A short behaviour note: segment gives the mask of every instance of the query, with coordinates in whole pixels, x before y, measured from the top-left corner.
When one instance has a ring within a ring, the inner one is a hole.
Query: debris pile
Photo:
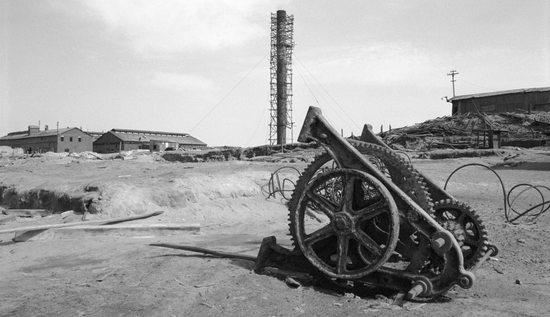
[[[530,113],[498,113],[492,114],[472,113],[441,117],[416,124],[412,126],[395,129],[381,133],[380,137],[388,144],[398,149],[427,150],[442,148],[462,149],[469,148],[485,148],[490,146],[486,140],[492,135],[496,139],[500,138],[500,146],[519,146],[526,147],[543,146],[550,143],[550,112],[532,112]]]
[[[319,145],[313,142],[314,143],[295,143],[282,145],[267,145],[244,149],[243,153],[247,160],[256,161],[288,163],[302,162],[311,162],[316,156],[320,154],[322,150]]]
[[[164,160],[174,162],[196,162],[219,161],[244,160],[270,162],[292,163],[301,161],[310,162],[320,151],[318,145],[314,143],[294,143],[282,145],[266,145],[248,148],[232,147],[227,147],[207,149],[198,151],[175,151],[165,152],[161,155]]]
[[[176,151],[171,151],[165,152],[161,155],[164,160],[172,162],[194,162],[221,161],[240,160],[242,155],[242,149],[239,147],[221,147],[219,148],[215,148],[203,150],[183,151],[180,150]]]

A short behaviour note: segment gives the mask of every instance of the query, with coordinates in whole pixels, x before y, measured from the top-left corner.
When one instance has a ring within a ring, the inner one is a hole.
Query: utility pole
[[[451,79],[453,91],[453,97],[455,97],[455,84],[456,78],[455,80],[455,75],[456,75],[460,74],[455,70],[451,70],[447,75],[447,76],[451,76],[452,79]]]

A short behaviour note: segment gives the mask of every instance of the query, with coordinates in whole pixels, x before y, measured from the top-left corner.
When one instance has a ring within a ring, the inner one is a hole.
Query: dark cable
[[[340,109],[344,114],[350,121],[354,125],[358,128],[360,128],[359,126],[353,119],[337,101],[321,83],[309,70],[296,56],[296,61],[300,64],[302,68],[304,68],[309,74],[317,83],[325,93]]]
[[[266,199],[272,198],[276,198],[276,194],[280,193],[283,199],[287,201],[292,197],[286,195],[289,191],[291,194],[294,190],[295,184],[293,181],[286,177],[281,180],[280,174],[281,170],[288,169],[295,171],[299,177],[301,174],[299,170],[294,167],[288,166],[283,167],[279,168],[272,173],[269,180],[267,184],[261,187],[261,191],[266,197]],[[292,186],[289,190],[289,185],[290,183]]]
[[[264,61],[268,54],[267,54],[263,57],[233,86],[203,117],[190,129],[190,132],[193,132],[195,128],[197,128],[214,110],[222,104],[225,100],[252,72]]]
[[[513,224],[518,220],[525,216],[529,215],[532,222],[550,209],[550,200],[547,200],[541,189],[544,189],[550,192],[550,188],[543,185],[535,185],[524,183],[515,185],[507,192],[503,181],[498,173],[490,167],[486,165],[478,163],[468,163],[457,168],[450,174],[445,182],[444,189],[446,190],[448,183],[453,175],[461,169],[471,166],[478,166],[483,167],[493,172],[498,179],[502,189],[503,197],[504,213],[506,221]],[[541,203],[535,205],[524,211],[520,212],[514,209],[513,204],[520,196],[528,190],[536,190],[541,198]],[[514,196],[511,195],[516,189],[522,187],[527,187]],[[540,211],[535,213],[530,212],[540,207]],[[511,218],[511,212],[515,214],[515,217]]]

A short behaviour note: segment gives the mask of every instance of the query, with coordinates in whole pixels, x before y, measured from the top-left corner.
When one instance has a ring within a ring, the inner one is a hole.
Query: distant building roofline
[[[6,135],[8,136],[21,135],[28,135],[28,130],[23,130],[25,131],[18,131],[10,132]]]
[[[1,140],[8,140],[25,139],[45,137],[50,137],[65,133],[68,131],[75,129],[87,134],[87,133],[83,131],[77,127],[68,127],[66,128],[55,129],[43,130],[39,131],[33,134],[29,134],[28,131],[16,132],[9,133],[6,136],[0,137]]]
[[[159,131],[136,130],[128,129],[112,129],[105,134],[109,133],[117,138],[123,142],[138,142],[147,143],[153,140],[169,142],[176,142],[180,144],[188,145],[203,146],[207,146],[207,144],[190,135],[186,133],[165,132]]]
[[[538,88],[534,88],[518,89],[501,91],[482,93],[477,94],[461,95],[450,98],[449,101],[453,101],[469,99],[478,98],[488,97],[492,96],[510,94],[522,93],[537,92],[541,92],[550,91],[550,87],[542,87]]]
[[[139,130],[127,129],[112,129],[109,131],[113,132],[122,133],[143,134],[155,135],[176,136],[189,136],[189,134],[185,133],[168,132],[158,131]]]

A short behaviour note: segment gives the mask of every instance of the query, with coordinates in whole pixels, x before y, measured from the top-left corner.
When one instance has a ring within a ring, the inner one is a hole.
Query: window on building
[[[71,142],[73,141],[73,137],[71,136],[69,139],[70,143]]]
[[[61,142],[65,141],[64,140],[64,136],[61,136],[60,139]]]
[[[78,142],[81,142],[82,138],[79,136],[78,138]]]

